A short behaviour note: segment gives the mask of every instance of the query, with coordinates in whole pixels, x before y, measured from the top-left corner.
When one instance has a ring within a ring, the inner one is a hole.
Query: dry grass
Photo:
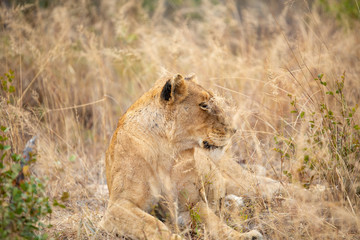
[[[34,173],[48,178],[48,195],[59,198],[64,191],[71,193],[65,209],[55,209],[50,221],[54,226],[51,230],[52,236],[62,239],[99,239],[112,237],[98,231],[96,225],[103,215],[107,201],[104,173],[104,153],[118,118],[163,72],[196,73],[200,82],[223,95],[235,106],[234,120],[239,130],[234,139],[232,149],[236,161],[245,165],[261,165],[267,170],[266,174],[287,184],[293,182],[285,201],[270,201],[255,199],[232,220],[238,226],[256,227],[269,239],[360,239],[360,205],[358,187],[360,172],[359,133],[347,127],[346,140],[355,145],[355,151],[345,156],[332,143],[324,112],[320,112],[320,104],[327,104],[339,117],[344,105],[327,94],[327,89],[313,79],[323,72],[328,89],[333,89],[346,70],[344,93],[349,108],[360,102],[360,36],[357,21],[352,29],[342,27],[334,19],[319,15],[317,10],[304,3],[290,2],[285,5],[276,1],[241,4],[241,9],[232,0],[217,5],[205,0],[200,5],[188,0],[180,7],[161,0],[159,5],[144,6],[133,1],[95,1],[85,0],[78,3],[67,1],[43,9],[35,5],[24,5],[20,7],[0,7],[0,73],[5,73],[12,69],[15,73],[16,97],[10,106],[2,100],[0,123],[11,127],[11,146],[19,153],[31,135],[38,135],[38,160],[34,167]],[[319,140],[314,140],[316,132],[310,126],[312,119],[317,130],[324,130]],[[294,191],[294,185],[301,189],[303,184],[311,188],[306,191]],[[291,103],[295,98],[298,114],[291,113],[294,108]],[[359,113],[355,113],[352,123],[359,123]],[[304,156],[309,157],[313,167],[304,163]],[[273,139],[277,135],[278,143]]]

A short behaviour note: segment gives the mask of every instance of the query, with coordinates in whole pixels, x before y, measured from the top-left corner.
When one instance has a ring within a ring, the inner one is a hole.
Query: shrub
[[[360,181],[358,174],[359,170],[360,148],[360,125],[356,117],[357,105],[350,107],[344,93],[345,74],[333,84],[328,84],[324,79],[324,74],[319,74],[315,80],[320,93],[318,96],[307,100],[313,103],[308,106],[299,104],[294,96],[289,95],[293,109],[292,112],[296,117],[296,130],[306,134],[294,134],[290,137],[278,136],[275,139],[279,147],[274,149],[281,154],[281,162],[292,161],[298,161],[297,168],[291,171],[285,170],[282,172],[292,181],[300,181],[304,187],[308,188],[313,184],[326,184],[331,187],[336,196],[342,195],[346,199],[351,199],[355,204],[358,198],[358,194],[356,187]],[[294,173],[298,176],[294,180]]]
[[[41,180],[33,176],[29,176],[28,165],[21,167],[22,156],[15,153],[9,154],[11,147],[5,143],[8,139],[6,134],[10,129],[3,126],[1,126],[0,145],[0,154],[1,158],[0,165],[0,214],[1,218],[0,227],[0,239],[47,239],[47,234],[39,234],[36,232],[50,226],[45,224],[41,220],[42,217],[47,216],[52,212],[48,198],[45,194],[45,187]],[[30,163],[35,161],[35,156],[33,155],[30,159]],[[19,178],[24,173],[25,178],[19,182]]]
[[[48,235],[39,233],[40,230],[50,226],[41,221],[42,218],[51,214],[52,210],[49,203],[49,200],[45,193],[45,187],[42,181],[38,178],[29,174],[29,165],[36,161],[35,155],[30,151],[26,153],[26,159],[21,154],[11,153],[11,146],[7,144],[10,127],[0,126],[0,216],[0,239],[46,239]],[[13,103],[15,89],[12,84],[14,76],[13,72],[9,71],[4,77],[1,77],[1,88],[2,92],[6,98],[7,104]]]

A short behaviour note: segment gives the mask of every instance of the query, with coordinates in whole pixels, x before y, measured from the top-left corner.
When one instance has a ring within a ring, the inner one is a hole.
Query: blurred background
[[[360,99],[360,13],[358,0],[261,1],[231,0],[144,0],[140,1],[104,0],[1,0],[0,5],[0,73],[4,82],[10,73],[14,91],[1,91],[0,125],[10,127],[9,143],[13,152],[21,152],[29,138],[37,136],[37,161],[32,167],[33,174],[47,178],[46,192],[52,199],[61,196],[64,191],[69,193],[64,209],[55,209],[50,221],[53,226],[48,232],[52,237],[63,239],[96,239],[115,237],[98,232],[96,225],[103,215],[107,200],[104,172],[104,154],[119,118],[133,102],[152,86],[157,79],[165,74],[180,73],[184,75],[195,73],[202,85],[225,97],[233,112],[233,119],[238,130],[231,149],[235,161],[252,171],[307,190],[309,195],[296,196],[296,201],[289,203],[257,201],[236,220],[240,230],[247,230],[246,226],[256,226],[269,239],[360,239],[359,199],[360,191],[360,134],[358,106]],[[203,236],[188,236],[189,239],[207,239]],[[321,188],[315,195],[310,191]]]

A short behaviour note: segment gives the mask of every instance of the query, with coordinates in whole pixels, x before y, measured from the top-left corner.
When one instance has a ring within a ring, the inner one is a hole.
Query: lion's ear
[[[173,78],[168,80],[165,84],[162,90],[161,95],[161,99],[162,99],[169,103],[173,103],[174,102],[182,99],[186,97],[188,92],[187,85],[182,75],[178,74],[176,74]]]
[[[198,83],[197,79],[197,75],[196,77],[195,73],[193,73],[189,74],[189,75],[185,77],[185,80],[191,81],[197,83]]]

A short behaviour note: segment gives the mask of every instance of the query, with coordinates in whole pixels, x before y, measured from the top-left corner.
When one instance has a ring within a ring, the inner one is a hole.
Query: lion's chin
[[[220,160],[224,155],[225,151],[224,147],[220,147],[213,149],[209,150],[209,156],[212,161],[216,162]]]
[[[225,146],[219,146],[210,144],[208,141],[203,141],[202,144],[202,148],[207,150],[208,151],[208,155],[213,161],[217,161],[221,159],[225,152]]]

